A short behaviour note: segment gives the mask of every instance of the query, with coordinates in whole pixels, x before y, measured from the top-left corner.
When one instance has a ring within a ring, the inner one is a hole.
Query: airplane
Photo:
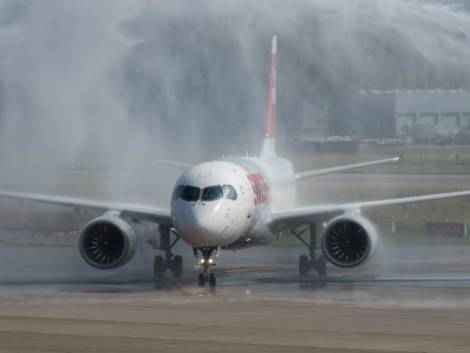
[[[134,256],[138,239],[134,224],[140,222],[150,222],[158,225],[159,249],[164,254],[154,256],[154,281],[162,280],[165,272],[171,272],[176,279],[183,273],[183,257],[172,252],[175,245],[181,239],[192,248],[201,270],[198,276],[198,285],[216,287],[216,275],[211,269],[215,264],[213,255],[220,250],[236,250],[254,246],[266,245],[279,238],[282,233],[291,231],[309,251],[299,257],[298,268],[300,276],[305,276],[314,269],[320,276],[326,276],[328,263],[344,268],[351,268],[363,264],[371,257],[378,242],[378,233],[373,223],[361,211],[372,208],[415,203],[433,200],[469,196],[470,191],[451,192],[382,200],[336,204],[320,204],[304,207],[295,207],[295,186],[304,180],[324,175],[385,163],[399,161],[398,157],[384,159],[309,171],[295,172],[291,161],[277,156],[276,150],[276,88],[277,36],[272,37],[271,61],[265,133],[260,157],[229,157],[194,165],[168,161],[163,162],[184,168],[184,172],[176,181],[168,207],[161,208],[145,205],[109,202],[70,197],[0,190],[0,197],[67,206],[77,209],[88,209],[103,212],[101,216],[91,220],[83,226],[79,233],[79,251],[85,262],[96,268],[105,270],[124,266]],[[310,241],[305,240],[301,234],[310,228]],[[317,228],[321,228],[321,233],[317,235]]]

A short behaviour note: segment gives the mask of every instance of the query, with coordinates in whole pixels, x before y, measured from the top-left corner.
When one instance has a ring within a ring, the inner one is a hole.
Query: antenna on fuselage
[[[277,52],[277,36],[273,36],[272,40],[271,61],[269,86],[267,104],[267,108],[266,123],[265,132],[262,150],[261,154],[261,158],[272,158],[276,156],[275,144],[276,126],[276,98],[277,76],[276,72]]]

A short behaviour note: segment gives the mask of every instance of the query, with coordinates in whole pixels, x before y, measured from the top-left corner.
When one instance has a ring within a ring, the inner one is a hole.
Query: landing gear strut
[[[326,260],[323,255],[317,256],[317,240],[316,223],[310,223],[305,227],[300,230],[292,229],[291,232],[301,243],[307,247],[309,251],[309,255],[301,255],[299,258],[299,272],[300,276],[306,276],[312,269],[316,270],[319,276],[322,277],[326,276],[327,272],[327,264]],[[302,236],[307,230],[310,230],[310,242],[305,241]]]
[[[154,261],[154,280],[157,281],[161,279],[166,271],[170,270],[175,278],[181,277],[183,270],[183,258],[179,255],[175,255],[172,253],[172,249],[179,240],[181,238],[175,233],[167,226],[160,226],[159,230],[160,236],[160,241],[158,249],[164,251],[164,256],[159,255],[155,256]],[[175,234],[175,239],[171,242],[171,234]]]
[[[207,282],[212,289],[216,286],[216,278],[215,274],[210,271],[211,267],[216,265],[212,257],[212,255],[216,248],[194,248],[193,250],[196,257],[200,254],[201,258],[199,259],[198,264],[202,269],[202,272],[198,276],[198,285],[203,287]]]

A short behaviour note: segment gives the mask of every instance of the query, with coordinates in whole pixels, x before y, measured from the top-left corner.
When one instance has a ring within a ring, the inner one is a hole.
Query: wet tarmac
[[[185,271],[181,280],[168,277],[157,283],[152,280],[151,266],[154,253],[148,246],[139,249],[134,259],[125,267],[109,271],[96,270],[85,264],[74,246],[0,246],[0,352],[83,352],[87,351],[114,352],[253,352],[323,352],[327,353],[394,352],[468,352],[470,344],[470,247],[443,246],[401,248],[392,245],[380,249],[368,264],[353,270],[338,269],[330,266],[328,275],[321,279],[314,273],[302,279],[297,273],[297,257],[306,251],[300,247],[276,247],[254,248],[236,252],[220,252],[215,269],[218,282],[216,289],[198,287],[196,283],[197,270],[190,250],[180,244],[178,251],[185,257]]]
[[[416,295],[432,297],[436,291],[454,289],[458,291],[470,288],[470,247],[444,246],[420,247],[396,247],[392,245],[376,252],[368,264],[354,269],[340,269],[330,265],[326,277],[320,278],[314,272],[306,277],[300,277],[297,272],[297,257],[305,252],[302,247],[268,247],[248,249],[236,252],[221,252],[216,260],[217,265],[214,269],[218,279],[217,290],[218,295],[241,295],[248,293],[262,297],[294,297],[314,300],[319,298],[314,293],[326,298],[333,298],[340,293],[355,291],[373,296],[375,292],[380,293],[382,300],[387,293],[384,289],[414,289]],[[0,299],[5,291],[10,294],[13,289],[54,292],[56,296],[65,293],[155,293],[179,290],[200,295],[201,290],[196,283],[198,269],[194,266],[195,260],[190,251],[182,245],[179,253],[184,253],[185,269],[183,277],[175,280],[169,272],[160,282],[155,282],[151,272],[152,260],[155,252],[150,249],[141,247],[132,261],[122,268],[106,271],[94,269],[84,263],[75,247],[11,246],[1,246],[0,251]]]

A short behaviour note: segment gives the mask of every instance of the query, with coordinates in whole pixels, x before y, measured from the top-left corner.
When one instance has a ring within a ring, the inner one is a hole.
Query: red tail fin
[[[276,73],[277,51],[277,38],[275,35],[272,40],[272,54],[270,72],[270,76],[268,97],[267,108],[266,125],[265,138],[274,138],[276,131],[276,88],[277,80]]]
[[[276,98],[277,76],[276,72],[277,54],[277,36],[273,36],[272,41],[271,61],[270,74],[269,89],[267,103],[267,114],[266,119],[265,138],[262,152],[260,157],[267,158],[276,156],[275,149],[276,121]]]

